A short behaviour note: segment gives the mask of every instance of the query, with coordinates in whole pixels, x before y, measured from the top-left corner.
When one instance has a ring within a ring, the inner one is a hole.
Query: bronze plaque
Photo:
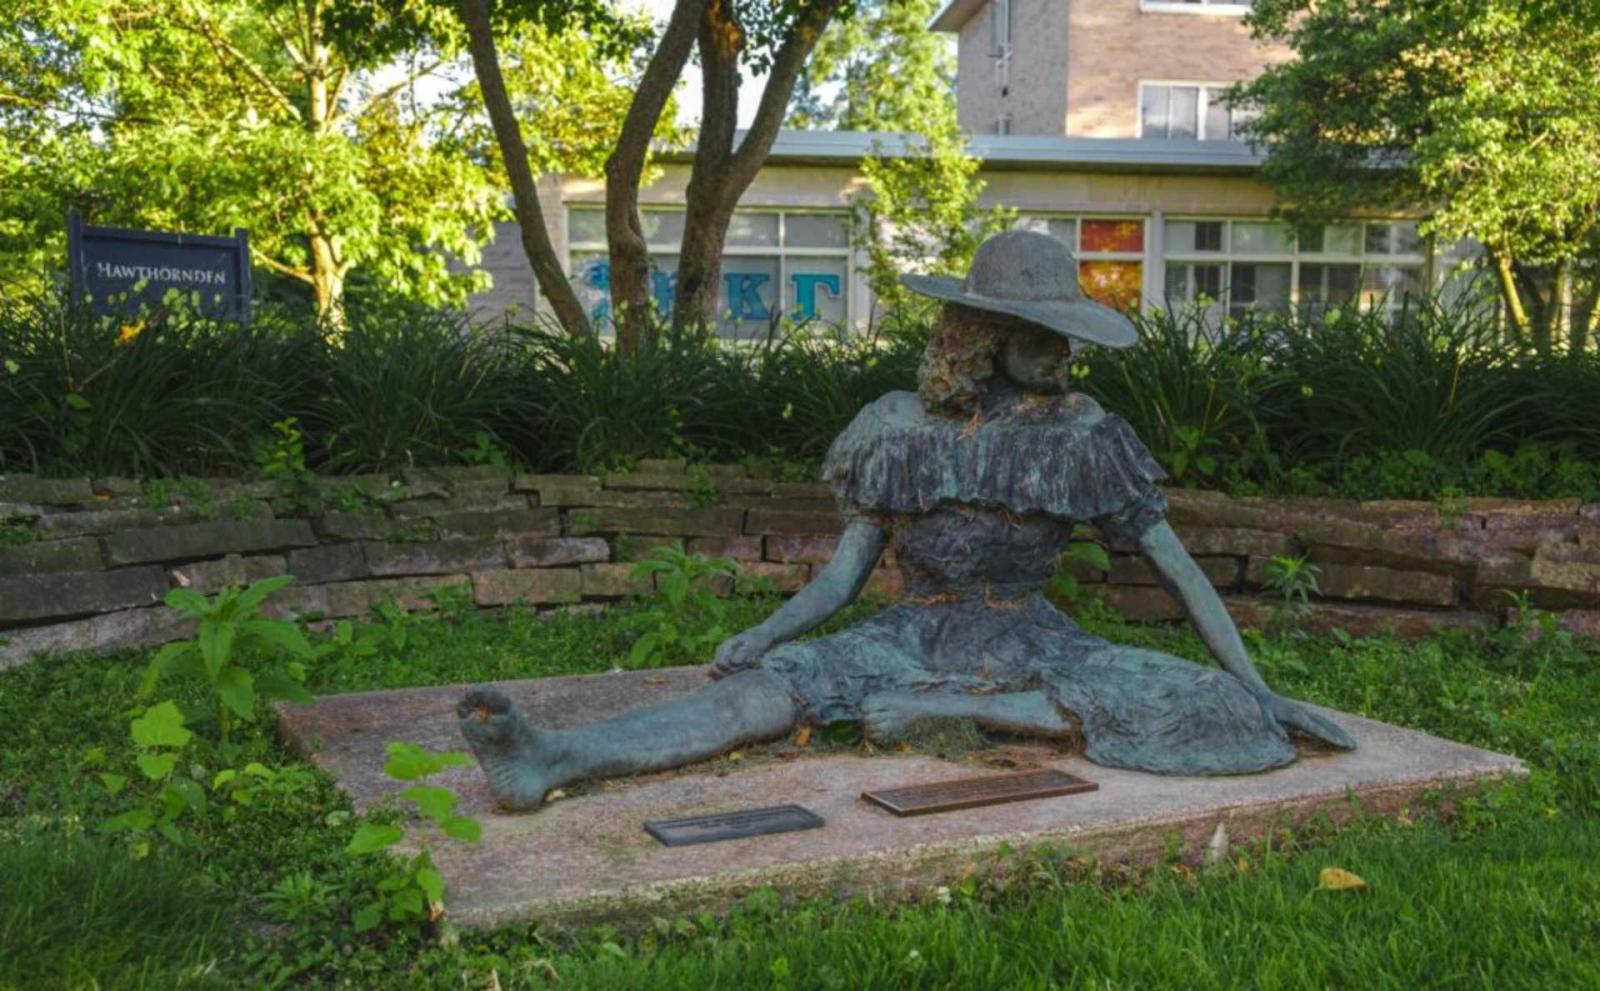
[[[645,822],[646,831],[666,846],[678,846],[712,842],[791,831],[819,828],[826,824],[824,820],[801,806],[790,804],[678,819]]]
[[[1018,801],[1086,792],[1099,789],[1097,784],[1068,773],[1049,769],[1009,774],[967,778],[863,793],[862,798],[886,809],[898,816],[922,815]]]

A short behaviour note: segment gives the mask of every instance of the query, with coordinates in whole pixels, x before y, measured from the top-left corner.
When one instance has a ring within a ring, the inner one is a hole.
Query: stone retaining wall
[[[272,483],[204,479],[164,484],[0,476],[0,668],[44,651],[153,644],[189,635],[184,623],[159,603],[171,587],[207,592],[277,574],[292,574],[298,581],[275,599],[275,609],[326,618],[360,615],[386,599],[412,610],[434,608],[430,592],[459,585],[483,608],[523,603],[542,608],[591,608],[641,591],[630,562],[655,546],[682,541],[689,550],[734,559],[742,570],[731,590],[795,591],[830,554],[839,524],[831,493],[819,484],[779,482],[723,467],[689,470],[680,462],[648,461],[633,473],[605,476],[513,474],[493,467],[423,469],[387,475],[320,479],[322,511],[307,516]],[[1495,620],[1517,602],[1563,612],[1563,623],[1577,632],[1600,634],[1600,504],[1479,500],[1433,503],[1231,498],[1217,493],[1171,490],[1172,521],[1239,621],[1259,625],[1273,610],[1262,590],[1273,557],[1308,555],[1318,568],[1320,591],[1303,621],[1312,629],[1391,630],[1404,635]],[[1177,619],[1178,608],[1138,557],[1116,552],[1109,573],[1078,573],[1100,598],[1134,620]],[[886,566],[874,574],[869,590],[894,594],[899,573]]]

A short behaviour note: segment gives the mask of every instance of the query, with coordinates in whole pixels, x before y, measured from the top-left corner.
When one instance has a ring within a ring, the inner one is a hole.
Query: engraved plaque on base
[[[1066,795],[1097,790],[1097,784],[1068,773],[1055,770],[1039,770],[1018,773],[958,779],[927,784],[863,792],[862,798],[886,809],[897,816],[911,816],[958,810],[1025,800]]]
[[[681,846],[823,827],[825,823],[823,819],[799,805],[788,804],[719,814],[669,820],[649,821],[645,823],[646,831],[666,846]]]

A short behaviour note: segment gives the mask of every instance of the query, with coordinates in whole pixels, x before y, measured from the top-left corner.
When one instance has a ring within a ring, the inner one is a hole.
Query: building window
[[[1140,0],[1140,9],[1147,12],[1212,14],[1227,15],[1242,15],[1249,12],[1254,6],[1254,0]]]
[[[1217,141],[1236,140],[1249,115],[1244,109],[1231,109],[1223,99],[1227,83],[1159,83],[1141,82],[1139,89],[1140,122],[1139,133],[1141,138],[1183,139]]]
[[[739,210],[732,216],[726,236],[717,306],[720,333],[729,337],[748,338],[766,336],[783,319],[843,326],[851,321],[852,268],[845,213],[775,210]],[[601,206],[571,203],[567,210],[569,263],[575,288],[596,326],[608,331],[612,328],[609,291],[610,272]],[[669,314],[675,301],[678,253],[684,229],[684,212],[680,209],[641,209],[641,221],[651,254],[653,300],[659,313]]]
[[[990,53],[995,65],[996,86],[1001,96],[1007,96],[1009,91],[1011,60],[1012,56],[1011,11],[1010,0],[991,0],[989,7],[989,22],[991,39]]]
[[[1174,219],[1165,223],[1165,294],[1169,307],[1198,307],[1216,315],[1240,316],[1252,311],[1284,313],[1296,307],[1319,309],[1355,303],[1365,308],[1396,308],[1428,285],[1426,247],[1412,222],[1340,223],[1297,233],[1286,224],[1252,220]]]
[[[1086,295],[1103,303],[1122,309],[1138,308],[1142,297],[1144,264],[1145,222],[1140,218],[1077,217],[1029,214],[1019,216],[1016,226],[1020,229],[1036,231],[1054,237],[1067,245],[1078,259],[1080,281]]]

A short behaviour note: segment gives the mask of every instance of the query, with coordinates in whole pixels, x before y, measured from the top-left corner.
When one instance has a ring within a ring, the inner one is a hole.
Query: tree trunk
[[[310,280],[317,319],[325,326],[340,332],[345,326],[344,312],[342,302],[346,269],[338,257],[337,247],[334,240],[315,227],[308,235],[312,263]]]
[[[786,114],[799,73],[825,28],[843,5],[845,0],[815,0],[800,10],[773,58],[755,117],[735,152],[733,145],[737,115],[738,60],[746,40],[729,0],[713,0],[705,8],[699,35],[704,104],[699,138],[686,196],[686,219],[672,323],[679,329],[713,324],[717,317],[715,310],[723,246],[733,210],[766,160]],[[781,286],[776,288],[780,306],[783,294]]]
[[[514,212],[520,229],[522,246],[541,290],[564,330],[572,336],[592,336],[593,328],[568,278],[550,238],[539,199],[536,182],[528,163],[528,154],[501,73],[485,0],[459,0],[459,13],[466,28],[475,72],[504,162],[513,197]]]
[[[308,226],[307,234],[311,257],[310,279],[317,318],[323,325],[339,330],[345,326],[342,294],[346,269],[334,238],[325,231],[318,216],[307,216]],[[307,11],[305,58],[310,70],[307,74],[307,100],[306,129],[315,137],[320,137],[329,126],[335,110],[331,103],[327,82],[329,61],[326,46],[322,44],[320,8],[314,4]]]
[[[694,46],[696,30],[709,0],[677,0],[663,35],[645,69],[623,122],[615,149],[606,161],[606,229],[610,267],[610,290],[618,347],[624,354],[632,355],[652,327],[652,291],[649,255],[638,211],[638,192],[651,143],[661,117]]]
[[[1492,250],[1491,255],[1501,294],[1514,332],[1520,340],[1526,341],[1529,334],[1529,319],[1517,286],[1513,268],[1514,262],[1510,253],[1503,250]]]

